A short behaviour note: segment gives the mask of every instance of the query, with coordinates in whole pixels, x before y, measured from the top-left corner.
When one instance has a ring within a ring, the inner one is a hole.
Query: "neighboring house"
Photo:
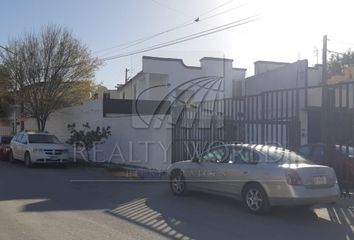
[[[238,91],[236,97],[258,95],[268,91],[283,90],[278,92],[278,104],[275,99],[275,95],[272,101],[272,108],[279,107],[275,110],[280,118],[285,116],[285,107],[281,109],[282,103],[284,107],[286,101],[288,101],[283,97],[287,96],[289,101],[292,93],[284,91],[287,89],[298,89],[299,99],[299,112],[300,128],[301,144],[321,141],[321,124],[322,118],[321,114],[322,98],[322,65],[317,65],[309,68],[307,60],[302,60],[292,63],[264,61],[258,61],[254,63],[255,67],[255,75],[247,78],[236,83]],[[352,67],[344,70],[343,75],[333,76],[328,82],[332,89],[329,94],[335,107],[339,107],[342,103],[342,110],[346,107],[352,107],[349,100],[349,106],[346,106],[346,101],[351,99],[353,95],[353,90],[351,86],[347,87],[345,86],[341,87],[333,85],[337,83],[353,81],[354,71]]]
[[[343,74],[335,75],[328,79],[328,84],[334,84],[346,81],[353,81],[354,79],[354,66],[349,66],[343,70]]]
[[[317,65],[314,67],[308,67],[308,60],[302,60],[292,63],[277,62],[267,61],[258,61],[254,63],[254,69],[255,75],[247,78],[236,83],[236,89],[238,90],[236,96],[245,96],[257,94],[266,91],[274,90],[295,88],[297,87],[302,88],[310,86],[317,86],[321,83],[322,79],[322,65]]]
[[[144,56],[143,58],[142,71],[137,74],[124,84],[118,86],[117,90],[111,90],[107,91],[111,99],[134,99],[155,100],[170,100],[174,97],[178,96],[183,100],[188,100],[193,91],[197,91],[195,87],[206,88],[211,88],[220,90],[219,98],[229,98],[235,95],[235,82],[239,81],[245,78],[246,69],[233,67],[233,60],[229,59],[206,57],[200,59],[201,66],[188,66],[184,64],[182,59],[167,58],[163,58]],[[220,78],[222,83],[218,89],[219,83],[213,84],[213,79],[218,80]],[[203,86],[210,80],[211,79],[210,85]],[[209,98],[214,98],[214,95],[210,93]]]

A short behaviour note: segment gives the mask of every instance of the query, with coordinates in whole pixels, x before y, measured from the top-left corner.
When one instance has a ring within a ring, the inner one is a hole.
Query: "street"
[[[354,239],[354,199],[341,200],[337,205],[320,206],[313,211],[295,209],[280,208],[274,209],[270,215],[264,216],[255,216],[248,213],[239,202],[231,199],[193,192],[190,196],[178,197],[172,195],[166,183],[126,182],[102,181],[116,178],[103,169],[89,168],[77,168],[39,167],[28,169],[19,163],[13,164],[6,162],[0,162],[0,240],[24,240],[63,239],[67,240],[94,239],[100,240],[111,239],[271,239],[334,239],[338,240],[347,239]],[[90,180],[86,182],[80,180]],[[91,180],[101,180],[97,182]]]

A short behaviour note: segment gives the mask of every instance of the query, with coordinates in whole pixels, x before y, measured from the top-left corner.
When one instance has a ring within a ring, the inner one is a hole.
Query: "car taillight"
[[[288,184],[291,185],[302,185],[302,181],[297,171],[295,170],[288,170],[286,174],[286,179]]]

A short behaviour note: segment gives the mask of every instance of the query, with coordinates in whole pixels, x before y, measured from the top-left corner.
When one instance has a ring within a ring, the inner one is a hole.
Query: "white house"
[[[148,126],[138,123],[151,120],[151,116],[163,120],[169,113],[158,114],[143,108],[144,116],[139,116],[131,110],[132,104],[138,98],[144,102],[142,106],[147,106],[164,101],[168,102],[173,101],[179,94],[179,100],[188,100],[191,96],[195,96],[194,101],[198,101],[196,92],[202,92],[198,98],[201,100],[200,96],[206,96],[206,99],[214,98],[217,94],[219,98],[234,96],[235,90],[234,82],[244,79],[246,70],[241,68],[234,68],[232,64],[233,60],[207,57],[200,59],[201,65],[197,67],[193,66],[186,66],[181,59],[143,57],[143,64],[142,71],[116,90],[108,90],[96,100],[86,101],[82,105],[61,109],[50,115],[46,126],[46,130],[58,136],[64,142],[69,136],[67,125],[75,122],[78,127],[87,122],[93,127],[111,126],[112,135],[104,145],[98,145],[96,151],[91,153],[91,157],[98,161],[106,161],[162,170],[166,169],[171,162],[171,147],[172,137],[171,128],[165,125],[157,127]],[[25,124],[25,129],[30,130],[36,129],[35,119],[26,119]],[[77,154],[77,158],[82,158],[82,154]],[[139,127],[141,125],[146,127]]]
[[[235,82],[239,81],[245,78],[246,69],[233,67],[233,60],[229,59],[206,57],[200,59],[200,66],[188,66],[184,64],[182,59],[168,58],[163,58],[144,56],[141,71],[131,79],[124,84],[119,86],[117,90],[108,90],[111,99],[133,99],[154,100],[171,100],[173,96],[180,95],[181,90],[185,92],[181,98],[185,98],[193,91],[198,87],[211,88],[220,90],[219,98],[223,97],[228,98],[234,96],[235,92]],[[213,94],[208,94],[209,98],[213,98]],[[196,96],[193,100],[197,100]],[[219,83],[221,83],[219,88]]]

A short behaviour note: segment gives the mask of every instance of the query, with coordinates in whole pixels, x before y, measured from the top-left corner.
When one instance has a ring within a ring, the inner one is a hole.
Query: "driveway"
[[[245,211],[240,203],[235,200],[198,193],[194,193],[186,197],[176,197],[171,194],[166,183],[128,182],[117,182],[109,180],[119,180],[102,169],[67,169],[46,167],[27,169],[22,164],[12,164],[5,162],[0,162],[0,239],[38,240],[47,239],[55,240],[60,239],[84,240],[125,239],[270,239],[322,239],[354,239],[353,229],[354,217],[354,199],[344,200],[332,206],[320,206],[312,211],[281,208],[275,209],[269,216],[254,216]]]

